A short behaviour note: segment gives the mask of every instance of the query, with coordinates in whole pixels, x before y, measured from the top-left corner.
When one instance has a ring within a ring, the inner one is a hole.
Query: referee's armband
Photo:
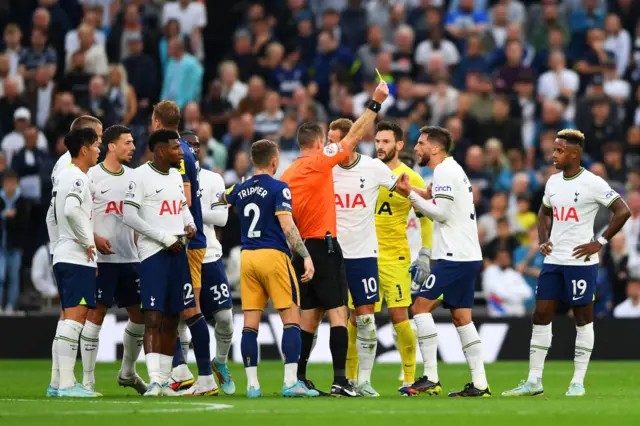
[[[378,102],[374,100],[371,100],[368,105],[367,108],[371,110],[377,114],[381,109],[381,104]]]

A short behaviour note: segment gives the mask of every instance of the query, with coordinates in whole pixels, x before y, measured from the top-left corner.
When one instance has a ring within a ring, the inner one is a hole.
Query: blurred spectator
[[[258,65],[256,56],[253,53],[253,44],[250,31],[241,28],[234,33],[233,51],[229,59],[235,63],[238,68],[240,80],[246,81],[251,76],[258,72]]]
[[[512,251],[505,248],[501,248],[496,255],[495,263],[487,267],[483,273],[482,281],[483,287],[483,291],[487,300],[488,312],[489,316],[494,317],[521,317],[525,316],[526,312],[525,302],[532,298],[533,291],[526,281],[521,273],[512,267],[511,256]]]
[[[513,222],[516,225],[514,231],[518,234],[517,237],[521,245],[529,244],[529,237],[528,232],[531,230],[536,228],[537,218],[537,214],[531,211],[531,198],[529,194],[525,193],[517,194],[516,202],[517,204],[516,211]]]
[[[54,95],[56,91],[55,83],[52,80],[52,76],[47,66],[41,66],[37,68],[33,83],[25,93],[25,99],[32,115],[35,119],[34,121],[37,126],[42,129],[46,125],[54,103]]]
[[[78,31],[79,45],[77,49],[73,50],[67,50],[66,69],[74,69],[72,59],[75,53],[79,52],[84,55],[84,69],[90,74],[106,76],[108,73],[108,62],[106,52],[104,48],[100,43],[96,43],[94,38],[95,32],[93,27],[84,24],[79,27]]]
[[[606,170],[608,178],[608,182],[612,188],[621,193],[624,193],[624,182],[626,178],[626,171],[624,167],[623,149],[621,143],[617,142],[609,142],[603,148],[603,160]]]
[[[286,6],[278,17],[275,32],[276,37],[281,40],[293,40],[297,33],[297,17],[305,11],[305,0],[286,0]]]
[[[361,63],[363,78],[367,79],[376,78],[376,58],[379,53],[384,52],[393,53],[395,49],[393,45],[384,41],[381,27],[377,25],[373,25],[369,27],[367,34],[367,43],[362,45],[357,51],[357,57]]]
[[[248,87],[247,96],[241,100],[238,106],[238,111],[241,113],[249,113],[255,116],[264,110],[264,100],[266,91],[264,78],[256,75],[250,78],[248,82]]]
[[[26,107],[21,107],[16,109],[15,113],[13,114],[15,130],[5,136],[2,140],[1,147],[7,158],[7,163],[11,165],[13,160],[14,155],[25,147],[25,132],[31,125],[31,114]],[[36,146],[40,149],[46,151],[48,147],[47,141],[44,135],[36,130]]]
[[[290,46],[285,52],[283,60],[272,72],[269,78],[268,83],[270,87],[278,92],[281,96],[283,105],[293,105],[293,93],[299,87],[307,86],[309,83],[309,78],[305,67],[300,64],[300,49],[296,46]]]
[[[270,77],[282,63],[285,56],[285,49],[283,45],[278,42],[271,42],[267,47],[265,56],[261,63],[262,64],[259,68],[259,74],[266,82]]]
[[[523,65],[523,47],[521,42],[517,40],[513,40],[508,42],[505,48],[506,64],[497,71],[495,87],[498,92],[513,93],[515,84],[520,74],[529,68]]]
[[[406,75],[396,81],[396,96],[394,102],[387,110],[384,116],[391,119],[407,119],[414,108],[416,103],[413,93],[413,86],[412,79]],[[367,91],[367,101],[370,97],[370,95]]]
[[[460,62],[456,68],[454,82],[456,88],[460,90],[466,90],[466,77],[469,72],[485,73],[489,71],[489,63],[484,51],[481,39],[476,36],[472,36],[467,40],[466,47],[466,51]]]
[[[315,59],[317,51],[317,40],[312,19],[313,17],[311,13],[302,11],[296,15],[297,29],[298,33],[296,39],[296,44],[301,48],[301,61],[305,66],[310,67]]]
[[[189,131],[196,132],[200,125],[202,117],[200,109],[198,103],[194,102],[188,102],[184,107],[182,113],[182,120],[184,124],[184,129]],[[206,142],[205,140],[200,142]]]
[[[22,50],[20,56],[18,73],[24,78],[27,87],[34,82],[36,71],[40,66],[45,66],[49,74],[49,79],[53,78],[56,73],[57,59],[56,51],[51,47],[47,46],[47,36],[46,32],[35,27],[32,32],[31,43],[31,47]]]
[[[273,139],[278,132],[282,125],[284,117],[284,113],[281,109],[280,95],[274,91],[267,91],[264,100],[264,111],[256,115],[255,120],[255,131],[266,138]]]
[[[415,54],[415,61],[418,65],[425,66],[433,53],[437,52],[441,54],[447,66],[454,67],[460,60],[460,56],[455,44],[448,40],[443,38],[444,36],[443,31],[438,28],[434,28],[429,31],[429,38],[423,41],[417,46]]]
[[[527,17],[527,33],[528,37],[536,51],[543,49],[549,48],[553,45],[552,40],[552,32],[555,31],[559,32],[563,40],[569,40],[570,34],[567,24],[563,5],[555,0],[544,0],[539,4],[534,4],[530,6]]]
[[[117,123],[117,115],[113,104],[107,95],[107,89],[104,78],[98,75],[92,78],[89,85],[89,96],[86,104],[82,104],[79,102],[80,107],[89,114],[97,118],[103,123],[103,127],[106,128]]]
[[[44,137],[35,126],[31,125],[25,129],[23,134],[24,142],[24,147],[16,152],[13,157],[11,163],[12,168],[18,176],[22,197],[35,203],[39,203],[42,197],[41,184],[41,177],[48,160],[46,148],[42,149],[37,146],[40,137]]]
[[[20,285],[20,275],[22,259],[22,252],[25,240],[25,235],[29,226],[30,216],[30,208],[28,203],[24,198],[18,185],[18,178],[14,171],[7,170],[4,174],[0,196],[0,208],[2,221],[0,229],[0,285],[0,311],[7,315],[13,315],[17,307]]]
[[[481,147],[475,144],[467,149],[464,163],[467,176],[473,187],[476,186],[484,198],[490,199],[493,192],[493,186],[492,177],[489,173],[485,171],[484,157],[484,153]]]
[[[535,84],[535,72],[530,69],[526,70],[522,70],[519,75],[514,87],[516,94],[515,98],[512,102],[513,115],[520,119],[523,146],[528,152],[532,152],[534,142],[535,122],[538,111],[538,103],[536,99]]]
[[[484,43],[488,51],[492,51],[497,48],[502,48],[505,46],[507,39],[507,30],[509,22],[506,3],[499,3],[492,9],[491,16],[491,24],[486,32],[484,36]]]
[[[591,121],[582,130],[589,143],[585,145],[584,151],[592,161],[603,161],[603,153],[602,149],[605,144],[609,142],[622,140],[619,127],[616,123],[609,120],[610,114],[610,108],[609,104],[603,97],[594,102],[591,108]]]
[[[360,46],[365,44],[368,25],[370,25],[367,15],[367,11],[363,6],[364,0],[347,0],[347,5],[342,11],[340,15],[341,37],[342,35],[341,43],[349,47],[353,52],[357,51]]]
[[[43,298],[50,299],[55,298],[58,294],[57,286],[54,278],[53,271],[51,267],[51,259],[50,246],[48,243],[40,246],[33,256],[31,263],[31,272],[30,277],[34,287],[41,295]]]
[[[67,68],[67,72],[60,84],[60,90],[68,91],[72,93],[76,101],[80,105],[87,104],[89,95],[89,83],[92,77],[92,75],[86,70],[86,57],[84,53],[78,51],[71,56],[71,69]]]
[[[466,88],[471,97],[471,104],[470,113],[482,122],[491,118],[493,109],[492,109],[494,93],[492,80],[488,75],[473,71],[466,75]]]
[[[544,264],[544,257],[539,250],[539,241],[537,227],[533,227],[527,232],[528,244],[519,246],[514,252],[513,259],[516,270],[521,273],[532,291],[534,296],[539,275]],[[525,308],[530,309],[534,308],[535,304],[535,297],[530,297],[525,303]]]
[[[138,108],[138,103],[135,90],[128,82],[125,68],[121,65],[111,65],[109,73],[109,81],[107,91],[107,96],[114,109],[116,122],[128,127],[135,116],[136,116]]]
[[[626,290],[627,298],[620,304],[613,309],[613,316],[616,318],[640,318],[640,281],[633,280],[628,282]]]
[[[616,71],[618,76],[624,76],[628,67],[631,51],[631,46],[632,42],[631,37],[628,31],[622,28],[622,23],[619,16],[610,13],[606,18],[604,24],[604,29],[606,33],[606,38],[602,47],[608,52],[612,52],[615,58],[614,62],[616,66]]]
[[[450,153],[459,164],[464,164],[467,151],[472,144],[471,140],[465,137],[465,131],[463,123],[461,119],[454,115],[451,115],[445,122],[445,127],[452,135],[456,143]]]
[[[602,72],[604,65],[612,55],[604,49],[605,36],[604,31],[599,28],[593,28],[588,31],[587,36],[587,46],[579,51],[582,53],[577,57],[577,61],[574,67],[581,77],[581,90],[586,87],[592,77]],[[576,37],[575,32],[573,37]]]
[[[99,16],[94,10],[89,8],[85,9],[81,24],[77,28],[66,33],[65,37],[64,50],[69,54],[81,49],[83,36],[81,34],[81,30],[91,31],[92,37],[92,44],[95,43],[104,49],[106,48],[106,41],[107,41],[104,31],[97,29],[100,27]]]
[[[511,233],[511,227],[509,221],[506,217],[500,217],[497,221],[497,230],[496,237],[487,244],[485,251],[486,254],[484,258],[495,262],[498,252],[505,250],[511,253],[519,246],[516,238]]]
[[[169,44],[170,40],[177,38],[181,38],[185,42],[185,46],[189,46],[190,41],[189,37],[181,34],[180,29],[180,25],[178,21],[174,19],[170,19],[167,23],[164,24],[164,30],[163,35],[160,40],[158,48],[159,52],[160,61],[162,66],[162,73],[164,74],[166,71],[166,67],[170,56],[169,49]]]
[[[225,183],[227,187],[241,182],[243,178],[248,178],[250,174],[250,170],[251,166],[249,154],[245,151],[237,151],[233,159],[233,167],[230,169],[225,171],[223,177]]]
[[[198,128],[197,134],[203,147],[201,150],[205,152],[205,164],[212,170],[217,173],[221,174],[224,172],[227,162],[227,148],[220,142],[213,137],[211,126],[208,122],[202,122]]]
[[[618,76],[616,69],[616,64],[613,59],[609,59],[604,65],[603,69],[604,85],[604,91],[606,95],[617,101],[620,105],[624,105],[630,98],[632,95],[630,83]]]
[[[23,49],[21,44],[22,32],[18,26],[14,24],[9,24],[4,28],[3,35],[4,49],[4,54],[8,55],[10,60],[10,74],[14,75],[18,73],[19,61],[21,53]]]
[[[312,75],[318,87],[317,100],[326,105],[329,100],[330,77],[334,73],[341,73],[346,78],[352,79],[352,83],[357,87],[358,81],[353,81],[359,71],[359,67],[354,67],[354,58],[349,50],[345,47],[340,46],[333,32],[324,30],[318,35],[318,51],[312,65],[311,70]]]
[[[228,159],[227,168],[230,169],[235,167],[236,157],[238,152],[250,153],[251,146],[255,141],[259,139],[259,135],[256,134],[254,116],[248,112],[243,114],[239,114],[237,136],[233,137],[228,147]],[[243,160],[238,160],[240,165],[244,164]],[[240,171],[244,170],[244,166],[237,169]]]
[[[267,65],[267,51],[271,44],[277,42],[271,33],[270,21],[265,17],[252,21],[252,30],[254,39],[253,48],[253,53],[256,57],[259,68],[265,68]]]
[[[131,33],[127,39],[129,55],[123,62],[129,84],[133,89],[138,101],[138,106],[136,114],[128,125],[132,131],[134,139],[144,138],[147,124],[152,112],[152,106],[158,95],[160,85],[159,74],[153,71],[157,66],[152,56],[144,52],[144,45],[140,34]]]
[[[478,221],[478,225],[483,227],[485,240],[480,242],[483,246],[496,238],[498,234],[498,221],[503,218],[506,212],[508,201],[508,194],[503,192],[499,192],[494,194],[491,198],[489,211],[485,214],[479,217]]]
[[[419,66],[415,63],[414,54],[414,46],[415,34],[412,28],[407,25],[400,25],[395,33],[395,51],[393,52],[391,69],[394,77],[396,80],[402,77],[407,77],[412,78],[417,76]]]
[[[106,46],[108,56],[112,62],[121,62],[125,60],[132,54],[141,55],[141,50],[135,48],[134,43],[141,43],[150,51],[157,41],[153,29],[142,25],[139,9],[134,3],[130,3],[125,8],[123,22],[115,22],[109,33]],[[132,52],[132,46],[136,52]]]
[[[626,170],[640,170],[640,127],[631,127],[627,133],[627,144],[625,144],[624,155],[624,162]]]
[[[233,110],[232,106],[227,100],[222,98],[222,89],[220,81],[214,80],[210,82],[208,93],[201,103],[201,110],[206,120],[213,126],[214,136],[215,138],[220,139],[226,132],[227,123]]]
[[[573,104],[580,85],[580,77],[576,72],[566,67],[566,59],[563,52],[559,51],[553,51],[549,57],[549,70],[541,75],[538,80],[538,91],[541,101],[548,99],[552,100],[557,99],[561,96],[568,98]]]
[[[175,1],[167,1],[164,5],[162,16],[162,22],[164,26],[169,20],[174,19],[179,22],[182,34],[193,36],[194,32],[200,32],[207,24],[207,11],[204,3],[198,1],[186,0],[179,0]]]
[[[611,300],[608,310],[624,301],[626,297],[626,290],[627,284],[630,278],[628,264],[629,259],[627,239],[624,227],[622,232],[616,234],[604,250],[601,263],[601,268],[605,269],[609,283]]]
[[[68,132],[73,121],[79,114],[79,110],[74,102],[73,95],[69,92],[57,92],[54,98],[53,107],[48,119],[43,129],[46,138],[49,143],[49,152],[55,153],[55,142],[59,136],[64,135]]]
[[[219,68],[219,74],[222,82],[221,89],[222,99],[228,101],[234,109],[238,108],[241,100],[244,99],[248,92],[248,86],[238,79],[238,69],[236,64],[230,61],[226,61],[221,64]]]
[[[485,31],[488,20],[487,14],[483,10],[474,10],[474,0],[459,0],[459,4],[457,8],[451,8],[446,18],[446,30],[456,41],[458,46],[462,46],[464,41],[471,35],[480,35]]]
[[[456,110],[457,104],[457,98],[459,94],[458,90],[452,87],[449,82],[449,76],[445,74],[438,77],[433,93],[432,92],[428,99],[428,103],[431,113],[431,117],[430,121],[432,125],[437,125],[446,117],[452,114]]]
[[[15,80],[17,84],[19,93],[23,93],[24,89],[24,80],[20,74],[12,74],[10,67],[10,59],[9,55],[5,54],[0,54],[0,98],[4,97],[4,83],[9,77]]]
[[[573,64],[575,58],[571,56],[568,56],[568,52],[566,42],[567,38],[560,28],[551,27],[545,34],[547,38],[547,46],[536,51],[536,52],[531,65],[533,69],[535,69],[538,74],[540,74],[548,70],[549,57],[552,51],[559,51],[565,53],[565,58]]]
[[[504,94],[494,98],[493,105],[493,117],[483,124],[483,132],[485,140],[492,138],[498,139],[506,150],[515,149],[523,150],[521,127],[520,121],[511,116],[511,104],[508,98]]]
[[[160,98],[174,101],[181,108],[190,101],[199,101],[202,88],[203,68],[199,61],[192,55],[185,52],[185,48],[184,41],[178,38],[175,38],[169,41],[169,58],[167,65],[161,94]]]

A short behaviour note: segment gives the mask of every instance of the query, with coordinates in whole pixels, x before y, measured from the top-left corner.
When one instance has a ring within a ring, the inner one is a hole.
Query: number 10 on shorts
[[[369,295],[370,294],[375,294],[379,291],[378,290],[377,282],[374,276],[369,278],[364,278],[363,277],[362,282],[364,289],[365,294]]]

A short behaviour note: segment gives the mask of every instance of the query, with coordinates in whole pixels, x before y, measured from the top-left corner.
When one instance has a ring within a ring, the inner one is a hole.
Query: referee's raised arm
[[[298,377],[306,383],[308,387],[315,388],[306,378],[306,368],[316,330],[325,311],[331,326],[330,346],[334,368],[334,383],[330,393],[342,396],[358,396],[348,383],[345,376],[345,368],[348,343],[347,328],[347,286],[342,252],[337,240],[335,198],[332,170],[338,164],[348,157],[373,124],[378,112],[389,93],[387,83],[380,81],[366,110],[342,141],[325,145],[325,135],[318,123],[306,122],[299,127],[297,137],[301,155],[282,175],[281,180],[288,184],[292,194],[293,216],[314,264],[316,272],[312,280],[300,285],[301,323],[302,350],[298,366]],[[303,259],[294,256],[293,265],[299,278],[303,272]]]

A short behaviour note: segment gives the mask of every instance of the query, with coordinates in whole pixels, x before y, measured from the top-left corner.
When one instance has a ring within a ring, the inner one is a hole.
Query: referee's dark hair
[[[113,125],[105,130],[103,134],[102,141],[104,145],[108,145],[108,144],[117,142],[121,135],[126,134],[132,134],[131,130],[127,127],[122,125]]]
[[[585,138],[584,134],[578,130],[572,129],[563,129],[557,133],[556,138],[565,140],[568,143],[576,145],[580,147],[580,148],[584,148]]]
[[[300,148],[307,148],[311,147],[313,143],[317,142],[319,140],[323,143],[324,136],[324,132],[318,123],[314,122],[305,122],[298,128],[297,135],[297,141]]]
[[[149,137],[148,141],[148,145],[149,149],[153,152],[156,146],[162,144],[167,144],[171,140],[178,140],[179,136],[176,131],[170,130],[161,129],[152,133]]]
[[[98,139],[98,136],[94,129],[90,128],[79,128],[70,131],[64,138],[64,143],[68,150],[72,158],[77,158],[83,146],[87,146],[88,147],[95,143]]]
[[[382,121],[377,124],[375,129],[376,133],[382,131],[391,131],[393,134],[396,142],[404,140],[404,136],[403,131],[399,125],[395,123],[388,121]]]
[[[447,153],[450,151],[453,145],[453,137],[451,133],[446,129],[442,127],[436,126],[425,126],[420,129],[420,134],[427,135],[429,142],[433,143],[433,142],[437,143],[442,146],[443,150]]]
[[[273,141],[265,139],[256,141],[252,144],[251,149],[251,159],[254,165],[258,168],[263,168],[268,167],[274,157],[278,155],[278,145]]]

